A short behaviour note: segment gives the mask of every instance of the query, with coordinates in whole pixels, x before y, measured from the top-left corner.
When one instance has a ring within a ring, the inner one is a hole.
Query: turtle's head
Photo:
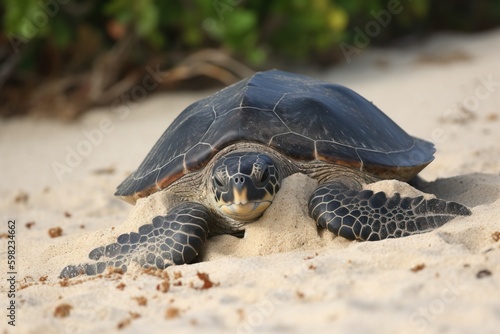
[[[252,221],[258,219],[272,202],[280,187],[281,180],[276,167],[272,159],[268,156],[264,154],[248,152],[238,152],[221,157],[214,166],[211,179],[214,198],[217,207],[221,213],[239,221]]]

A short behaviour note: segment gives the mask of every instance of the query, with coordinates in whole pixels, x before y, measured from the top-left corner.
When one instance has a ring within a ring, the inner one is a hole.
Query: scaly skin
[[[451,202],[440,199],[424,199],[422,195],[414,198],[408,197],[402,197],[398,192],[388,198],[384,192],[375,193],[370,190],[351,189],[341,182],[337,181],[324,184],[317,188],[311,196],[309,203],[309,215],[316,220],[317,224],[337,235],[352,240],[365,240],[369,241],[408,236],[413,234],[424,233],[439,227],[457,216],[471,215],[471,211],[467,207],[455,202]]]
[[[143,267],[152,267],[163,269],[171,265],[189,263],[194,259],[203,246],[209,233],[212,216],[207,208],[200,204],[191,202],[184,202],[175,207],[165,216],[158,216],[153,219],[151,224],[147,224],[140,227],[137,233],[133,232],[120,235],[115,243],[96,248],[89,253],[89,257],[93,262],[66,266],[60,274],[60,278],[71,278],[81,274],[92,275],[103,273],[107,267],[114,267],[126,272],[129,264],[134,261]]]

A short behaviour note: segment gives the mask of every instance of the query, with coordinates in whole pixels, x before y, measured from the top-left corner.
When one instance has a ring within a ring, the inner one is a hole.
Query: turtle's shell
[[[229,145],[244,141],[260,143],[276,150],[295,161],[311,161],[316,160],[356,168],[380,178],[394,178],[407,181],[433,160],[434,147],[432,143],[410,136],[373,104],[355,92],[343,86],[313,79],[308,77],[276,70],[257,73],[187,107],[166,130],[135,172],[120,184],[115,194],[131,202],[165,188],[185,174],[204,168],[215,154]]]

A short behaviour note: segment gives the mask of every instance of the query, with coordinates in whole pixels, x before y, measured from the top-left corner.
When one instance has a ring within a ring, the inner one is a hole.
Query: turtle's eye
[[[223,185],[221,181],[218,177],[215,177],[215,182],[217,186],[222,187],[223,187]]]
[[[265,168],[261,176],[261,180],[259,180],[263,183],[267,182],[269,178],[270,174],[269,173],[269,168]]]
[[[214,176],[213,177],[213,181],[216,187],[222,189],[226,188],[227,184],[224,172],[216,172]]]

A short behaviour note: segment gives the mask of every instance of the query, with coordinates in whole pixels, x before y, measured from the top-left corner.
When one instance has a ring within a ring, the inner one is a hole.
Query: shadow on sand
[[[477,206],[490,204],[500,199],[500,175],[477,173],[472,173],[448,178],[438,179],[432,182],[427,183],[419,187],[424,192],[433,194],[440,198],[461,203],[471,208]]]

